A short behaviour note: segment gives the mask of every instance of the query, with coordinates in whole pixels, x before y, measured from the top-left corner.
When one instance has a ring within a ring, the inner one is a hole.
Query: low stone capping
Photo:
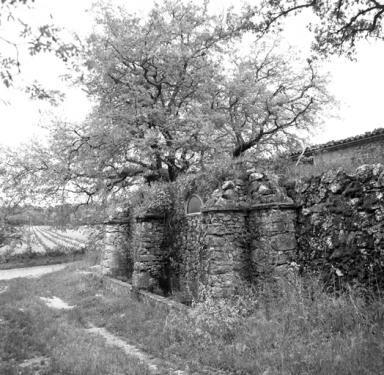
[[[268,209],[298,209],[301,207],[300,206],[293,203],[281,202],[273,202],[271,203],[263,203],[255,204],[249,207],[248,210],[249,211],[261,210]]]
[[[157,307],[161,307],[165,308],[169,310],[177,310],[182,312],[186,312],[191,311],[189,307],[180,303],[152,293],[137,289],[133,287],[130,283],[121,281],[107,276],[103,276],[102,279],[103,288],[108,291],[120,296],[127,296],[135,298],[141,300],[145,303],[154,305]]]
[[[234,212],[243,212],[246,214],[249,210],[249,208],[247,207],[235,206],[229,206],[227,207],[210,207],[202,208],[201,214],[202,213],[207,213]]]
[[[186,213],[185,215],[188,217],[200,216],[202,213],[203,212],[196,212],[194,213]]]
[[[154,220],[161,220],[165,219],[165,215],[163,214],[145,214],[147,215],[137,216],[136,215],[135,220],[138,222],[142,222]]]
[[[228,207],[208,207],[202,209],[202,213],[209,213],[214,212],[212,213],[229,212],[242,212],[247,213],[250,211],[269,209],[298,209],[301,207],[293,203],[281,202],[274,202],[270,203],[264,203],[254,204],[248,207],[238,207],[234,206]]]
[[[100,224],[107,225],[117,225],[121,224],[122,225],[131,223],[129,218],[113,218],[109,220],[107,220],[105,221]]]

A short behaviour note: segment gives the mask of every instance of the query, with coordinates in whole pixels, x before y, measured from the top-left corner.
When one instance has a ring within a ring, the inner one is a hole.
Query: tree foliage
[[[98,103],[89,119],[76,129],[59,128],[62,153],[69,156],[70,174],[77,179],[100,176],[106,186],[130,183],[132,178],[143,177],[148,181],[161,178],[172,181],[181,174],[203,166],[219,154],[236,157],[257,146],[259,152],[293,139],[292,129],[307,129],[313,125],[322,104],[329,100],[324,88],[324,80],[319,76],[313,63],[308,61],[305,67],[292,67],[292,56],[280,56],[272,49],[263,48],[261,43],[253,45],[254,52],[242,57],[240,53],[233,59],[228,58],[240,45],[243,36],[251,30],[254,11],[249,9],[237,14],[230,10],[223,16],[210,15],[206,4],[201,6],[179,1],[168,1],[154,7],[147,18],[140,19],[130,14],[114,14],[107,8],[99,22],[103,29],[91,37],[86,55],[89,72],[82,77],[90,95],[96,97]]]
[[[147,19],[143,21],[129,14],[119,17],[107,12],[103,20],[104,34],[94,35],[91,41],[92,73],[87,85],[90,92],[98,97],[100,103],[95,115],[98,119],[95,125],[98,129],[93,138],[105,132],[119,139],[117,147],[122,143],[127,162],[140,169],[158,171],[165,168],[170,180],[174,180],[178,174],[184,172],[205,153],[209,151],[210,146],[206,141],[205,133],[209,132],[211,99],[218,82],[223,79],[220,58],[223,52],[245,30],[247,17],[240,19],[213,16],[209,15],[206,6],[200,7],[190,3],[186,5],[181,2],[167,2],[162,6],[156,5]]]
[[[238,157],[248,150],[253,149],[260,153],[265,152],[275,152],[280,149],[286,150],[290,144],[298,147],[298,130],[307,130],[320,120],[316,117],[331,100],[325,89],[325,79],[319,74],[313,61],[309,60],[303,63],[289,55],[284,56],[277,54],[273,47],[268,50],[262,49],[257,44],[254,50],[245,58],[236,61],[233,75],[224,81],[221,90],[217,92],[214,100],[215,124],[220,136],[224,141],[223,148],[230,147],[230,152],[233,157]]]
[[[34,0],[1,0],[0,5],[0,80],[3,85],[8,88],[14,86],[15,77],[22,72],[23,63],[23,55],[27,54],[34,56],[40,53],[52,53],[62,61],[66,62],[78,54],[80,46],[75,40],[67,41],[62,37],[60,28],[56,26],[53,22],[49,22],[36,25],[25,15],[31,13],[33,17],[33,11]],[[56,105],[64,95],[57,90],[49,90],[45,88],[37,81],[33,81],[22,88],[31,98],[41,100],[47,100]]]
[[[123,11],[117,13],[107,8],[102,9],[97,30],[90,38],[83,57],[87,70],[82,73],[81,79],[88,93],[96,102],[93,112],[83,124],[69,124],[58,121],[53,124],[47,146],[36,145],[20,153],[15,153],[8,167],[8,186],[28,186],[28,191],[36,195],[53,194],[57,196],[82,195],[89,201],[101,192],[110,191],[115,192],[138,181],[175,180],[182,174],[249,153],[261,155],[281,148],[285,149],[295,142],[297,131],[310,129],[318,122],[321,109],[331,100],[325,89],[325,80],[318,72],[315,63],[310,60],[298,62],[291,54],[280,55],[269,41],[258,40],[247,50],[241,47],[244,37],[255,31],[255,10],[249,7],[236,14],[231,8],[224,15],[214,15],[208,12],[208,2],[201,5],[175,0],[169,0],[154,7],[147,17],[141,19]]]
[[[314,30],[315,36],[314,51],[322,55],[337,54],[352,57],[355,51],[357,41],[364,38],[383,39],[383,31],[382,27],[384,11],[384,2],[376,0],[264,0],[259,10],[263,15],[263,21],[255,25],[255,30],[264,33],[268,32],[280,23],[284,18],[290,14],[295,14],[309,8],[318,17],[320,22],[310,25],[310,29]]]

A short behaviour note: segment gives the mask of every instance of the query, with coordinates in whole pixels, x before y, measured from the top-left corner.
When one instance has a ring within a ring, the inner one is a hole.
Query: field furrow
[[[40,235],[52,242],[57,246],[59,246],[67,248],[80,248],[83,246],[78,243],[75,243],[67,239],[62,238],[55,236],[49,231],[39,228],[38,230]]]
[[[73,228],[69,233],[61,231],[53,227],[47,226],[24,226],[17,228],[19,235],[9,243],[0,248],[0,264],[12,262],[29,262],[29,261],[47,257],[48,258],[65,256],[77,256],[84,253],[86,246],[86,235],[80,232],[80,228],[77,236],[75,236],[76,232]]]
[[[51,229],[43,228],[38,228],[52,240],[63,241],[73,246],[79,246],[81,247],[85,245],[85,242],[83,241],[78,240],[57,232]]]
[[[48,238],[39,230],[35,228],[34,227],[34,232],[40,244],[46,248],[50,250],[51,250],[58,246],[57,245],[56,243]]]

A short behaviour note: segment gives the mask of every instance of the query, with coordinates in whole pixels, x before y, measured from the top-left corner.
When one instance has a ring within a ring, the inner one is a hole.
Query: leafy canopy
[[[9,174],[16,176],[18,170],[33,173],[32,184],[40,193],[63,194],[84,194],[89,200],[100,192],[120,190],[137,182],[158,180],[175,181],[181,174],[204,168],[209,164],[249,154],[264,155],[277,149],[285,149],[296,142],[296,131],[309,129],[317,123],[322,107],[331,100],[325,89],[325,80],[317,71],[316,64],[309,60],[298,63],[291,54],[279,54],[276,47],[264,36],[262,40],[256,38],[247,50],[242,47],[245,36],[260,35],[255,27],[255,19],[261,19],[250,6],[237,13],[230,9],[223,15],[210,14],[207,2],[201,4],[174,0],[155,5],[147,17],[141,19],[122,10],[115,12],[107,7],[102,8],[97,30],[89,39],[87,48],[83,53],[85,69],[80,78],[88,93],[97,103],[90,117],[83,124],[68,124],[58,121],[53,124],[48,145],[31,148],[26,159],[16,157]]]
[[[260,145],[282,144],[293,135],[288,131],[298,128],[305,129],[313,125],[322,104],[329,100],[324,89],[324,81],[316,71],[315,65],[310,61],[299,69],[290,67],[291,56],[282,56],[258,43],[244,56],[240,53],[243,36],[253,31],[254,10],[247,8],[237,14],[231,9],[219,16],[208,13],[208,4],[198,5],[191,2],[165,1],[162,5],[156,4],[145,20],[123,12],[116,14],[106,7],[99,21],[100,31],[90,38],[86,56],[89,72],[82,77],[89,94],[97,98],[98,104],[89,119],[77,131],[77,145],[71,155],[74,165],[87,163],[90,169],[99,171],[110,185],[129,182],[139,175],[149,180],[161,178],[173,181],[181,174],[203,166],[218,154],[236,157]]]

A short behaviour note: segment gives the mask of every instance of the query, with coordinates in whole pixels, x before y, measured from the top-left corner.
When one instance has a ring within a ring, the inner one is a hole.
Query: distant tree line
[[[92,204],[80,206],[69,204],[63,204],[49,207],[42,207],[31,205],[24,205],[14,208],[4,219],[5,223],[12,226],[27,225],[47,225],[59,227],[73,226],[94,224],[102,222],[105,218],[102,216],[103,208],[96,204]]]

